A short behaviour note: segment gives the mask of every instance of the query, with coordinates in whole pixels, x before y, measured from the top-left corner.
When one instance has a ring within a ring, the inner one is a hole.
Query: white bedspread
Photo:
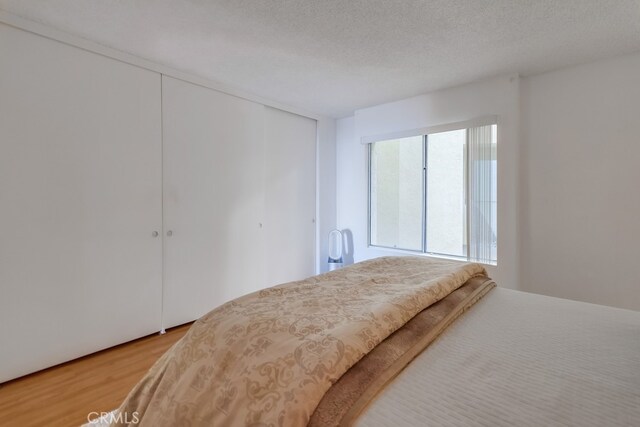
[[[497,288],[478,303],[404,370],[367,409],[358,420],[361,426],[640,426],[640,313]]]

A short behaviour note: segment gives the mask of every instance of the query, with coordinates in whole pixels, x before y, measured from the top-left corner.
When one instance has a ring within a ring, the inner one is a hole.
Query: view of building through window
[[[496,124],[480,127],[374,142],[370,148],[370,245],[409,250],[493,263],[497,262],[497,199]]]
[[[426,246],[426,252],[466,257],[466,214],[465,191],[465,157],[466,129],[434,134],[428,136],[427,153],[427,178],[428,188],[427,193]]]
[[[421,251],[423,246],[422,230],[423,226],[423,136],[414,137],[385,141],[373,144],[371,151],[371,244],[375,245]]]

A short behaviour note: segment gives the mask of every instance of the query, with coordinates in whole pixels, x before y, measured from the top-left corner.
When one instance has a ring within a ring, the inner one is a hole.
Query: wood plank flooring
[[[0,427],[55,426],[78,426],[87,422],[87,417],[90,412],[108,412],[118,407],[132,388],[163,353],[186,333],[190,324],[168,330],[165,335],[152,335],[20,378],[0,384]]]

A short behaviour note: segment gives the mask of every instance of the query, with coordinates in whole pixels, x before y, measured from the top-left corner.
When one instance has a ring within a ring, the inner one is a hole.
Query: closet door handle
[[[153,237],[158,237],[159,235],[158,231],[153,231],[152,234]]]
[[[172,230],[168,230],[166,234],[168,235],[166,236],[172,236],[173,233]]]

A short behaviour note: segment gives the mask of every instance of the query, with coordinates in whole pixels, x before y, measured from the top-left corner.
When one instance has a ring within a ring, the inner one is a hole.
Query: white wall
[[[336,123],[335,119],[319,118],[317,124],[318,139],[317,146],[317,216],[316,214],[317,228],[316,243],[317,249],[316,272],[326,272],[328,268],[327,260],[328,258],[328,233],[336,227]]]
[[[389,254],[397,255],[402,252],[367,247],[367,146],[360,143],[362,137],[381,135],[468,120],[488,115],[497,115],[499,127],[498,158],[498,267],[489,266],[490,274],[504,287],[518,288],[518,235],[517,230],[519,135],[519,78],[515,76],[505,76],[436,92],[356,111],[355,116],[337,120],[337,223],[339,228],[347,230],[347,239],[352,238],[353,245],[347,245],[347,259],[357,261]]]
[[[361,137],[401,131],[469,119],[482,114],[497,114],[499,118],[498,185],[498,267],[489,270],[499,285],[548,295],[632,309],[640,311],[640,271],[637,267],[640,237],[640,53],[519,79],[507,77],[488,80],[365,109],[337,122],[337,222],[339,228],[349,230],[353,237],[353,248],[348,253],[355,261],[402,252],[367,248],[367,148],[358,142]]]
[[[336,171],[337,175],[336,190],[336,220],[337,228],[343,230],[345,243],[343,253],[343,260],[345,265],[377,256],[373,255],[365,256],[367,233],[367,154],[366,146],[359,143],[355,135],[355,120],[353,116],[337,120],[336,125]],[[353,246],[357,243],[357,249]]]
[[[528,291],[608,305],[640,310],[640,271],[638,267],[640,232],[640,54],[635,54],[522,79],[522,125],[524,141],[523,161],[521,242],[522,288]]]

